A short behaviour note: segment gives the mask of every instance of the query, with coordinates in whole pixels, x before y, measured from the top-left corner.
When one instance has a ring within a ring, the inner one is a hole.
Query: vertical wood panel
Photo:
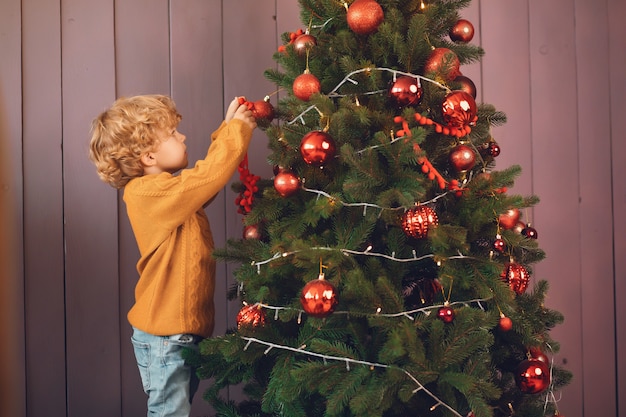
[[[62,25],[64,182],[66,259],[68,417],[108,417],[120,414],[119,302],[117,246],[117,192],[98,180],[91,162],[87,160],[90,122],[94,117],[113,101],[115,88],[114,79],[114,41],[113,2],[109,0],[63,0],[61,13]]]
[[[534,210],[534,223],[539,232],[540,244],[547,254],[547,259],[537,265],[534,277],[549,280],[551,287],[545,305],[564,313],[566,322],[554,330],[553,335],[561,344],[561,352],[555,359],[559,362],[567,362],[566,367],[575,373],[576,377],[563,393],[567,399],[559,404],[559,409],[566,415],[577,416],[583,408],[583,369],[581,343],[582,332],[581,327],[582,315],[580,304],[582,299],[580,261],[582,254],[580,244],[581,235],[579,202],[575,184],[579,182],[578,146],[576,126],[573,122],[578,116],[576,107],[577,97],[575,87],[567,88],[576,85],[576,70],[574,18],[574,9],[572,0],[558,0],[547,2],[540,0],[530,0],[530,52],[531,108],[533,160],[533,191],[541,197],[541,202]]]
[[[23,243],[22,231],[23,221],[22,213],[21,142],[22,131],[21,118],[22,114],[21,77],[21,13],[19,0],[5,0],[0,3],[0,50],[3,56],[0,60],[0,330],[4,336],[0,351],[0,416],[25,416],[25,394],[24,298]]]
[[[116,97],[143,94],[170,94],[170,47],[169,20],[169,0],[115,0],[115,15]],[[127,320],[127,313],[134,303],[134,290],[138,277],[136,264],[140,256],[124,203],[120,197],[118,209],[120,300],[120,344],[122,407],[122,417],[140,416],[146,413],[147,395],[143,392],[142,385],[130,339],[133,330]]]
[[[616,390],[587,390],[585,387],[616,386],[615,335],[605,330],[615,328],[615,298],[611,296],[614,280],[613,257],[611,239],[613,228],[611,192],[603,185],[611,183],[611,154],[610,103],[608,31],[597,30],[608,26],[607,3],[603,1],[591,3],[585,1],[575,0],[576,36],[577,110],[580,117],[576,117],[578,134],[580,193],[581,262],[582,324],[582,353],[584,357],[582,377],[585,385],[584,408],[586,415],[616,415]],[[593,223],[587,220],[593,218]]]
[[[31,2],[23,2],[23,86],[24,104],[23,159],[25,167],[38,167],[24,170],[25,264],[26,295],[25,306],[26,318],[28,415],[65,415],[66,408],[65,369],[65,309],[63,247],[62,121],[61,105],[60,2]],[[40,346],[49,346],[43,352]]]

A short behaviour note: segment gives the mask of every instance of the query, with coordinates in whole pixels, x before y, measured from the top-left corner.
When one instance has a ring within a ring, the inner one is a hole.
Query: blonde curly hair
[[[118,189],[123,188],[131,179],[145,175],[141,159],[142,155],[156,150],[159,143],[159,133],[175,128],[183,117],[177,112],[174,101],[170,97],[162,95],[141,95],[116,100],[110,108],[99,115],[92,121],[89,155],[90,160],[96,165],[97,172],[101,180]]]

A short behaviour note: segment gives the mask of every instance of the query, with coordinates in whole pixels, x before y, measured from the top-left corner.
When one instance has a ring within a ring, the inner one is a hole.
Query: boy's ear
[[[146,167],[150,167],[156,164],[156,158],[155,158],[153,153],[149,152],[142,155],[141,156],[141,163]]]

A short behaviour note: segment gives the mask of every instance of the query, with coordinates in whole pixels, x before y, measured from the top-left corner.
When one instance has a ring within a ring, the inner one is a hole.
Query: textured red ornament
[[[319,130],[310,132],[302,138],[300,146],[300,152],[302,157],[307,164],[318,165],[323,165],[334,157],[336,152],[336,148],[334,140],[328,133]]]
[[[444,121],[448,126],[453,127],[461,128],[475,123],[477,119],[477,106],[473,97],[464,91],[459,90],[455,90],[445,96],[442,105],[442,113]]]
[[[460,62],[458,57],[451,49],[440,47],[433,50],[425,62],[424,71],[425,74],[434,73],[440,76],[446,81],[451,81],[460,75]]]
[[[549,387],[551,380],[549,366],[545,363],[537,359],[532,358],[523,361],[518,365],[515,376],[515,380],[518,387],[523,393],[530,394],[534,394],[541,393]]]
[[[452,41],[461,43],[465,43],[469,42],[473,39],[474,33],[474,27],[471,22],[465,19],[460,19],[453,26],[449,31],[449,35]]]
[[[449,162],[452,167],[455,171],[459,173],[463,173],[473,168],[475,164],[475,156],[474,152],[472,148],[464,144],[460,144],[453,148],[449,155]]]
[[[263,119],[269,121],[273,120],[275,115],[274,107],[272,105],[269,101],[269,98],[265,98],[267,99],[259,100],[254,102],[254,108],[252,109],[253,117],[258,120]]]
[[[428,206],[418,206],[410,209],[405,212],[402,217],[402,228],[407,236],[417,238],[423,238],[427,237],[428,231],[433,228],[437,227],[438,223],[438,218],[436,212]]]
[[[306,313],[314,317],[322,318],[331,314],[334,310],[337,303],[336,294],[336,290],[334,286],[323,278],[322,274],[318,279],[311,281],[305,285],[301,292],[300,301],[303,308]]]
[[[509,332],[512,328],[512,320],[508,317],[504,316],[500,318],[498,328],[504,332]]]
[[[504,229],[513,229],[519,221],[520,215],[520,211],[515,208],[514,209],[510,209],[503,213],[499,215],[498,220],[500,226]]]
[[[260,231],[258,225],[248,225],[244,227],[243,232],[243,238],[247,240],[256,240],[260,239]]]
[[[374,0],[355,0],[349,7],[347,11],[347,21],[348,25],[352,31],[358,34],[365,35],[375,32],[384,19],[384,12],[381,6]]]
[[[401,106],[417,105],[420,101],[423,92],[418,79],[410,76],[402,76],[393,83],[389,90],[389,95]]]
[[[318,78],[314,75],[310,73],[306,72],[295,78],[292,88],[294,95],[299,99],[305,101],[309,101],[312,95],[321,91],[321,84]]]
[[[465,92],[469,94],[475,99],[477,95],[477,90],[476,86],[472,80],[468,76],[460,75],[454,78],[453,82],[458,84],[458,89]]]
[[[274,181],[274,186],[276,190],[282,197],[286,197],[290,196],[299,190],[300,186],[300,181],[298,177],[292,172],[288,171],[282,171],[275,176]]]
[[[266,323],[266,315],[263,309],[257,304],[251,305],[246,305],[238,312],[236,320],[237,322],[237,326],[240,330],[243,327],[255,327],[264,326]]]
[[[312,48],[317,45],[317,41],[315,37],[307,33],[300,35],[294,40],[293,44],[294,48],[298,54],[304,54],[308,50]]]
[[[513,262],[506,264],[505,270],[502,272],[501,276],[502,278],[516,294],[520,295],[524,293],[528,286],[530,278],[530,274],[523,265]]]
[[[445,323],[450,323],[454,320],[455,316],[455,312],[454,311],[451,307],[445,306],[438,309],[437,316],[440,319]]]

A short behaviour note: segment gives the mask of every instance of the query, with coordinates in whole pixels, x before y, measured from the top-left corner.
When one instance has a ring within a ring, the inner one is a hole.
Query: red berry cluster
[[[238,213],[245,215],[251,211],[254,198],[254,194],[258,191],[258,186],[256,185],[260,177],[251,173],[248,168],[248,156],[247,152],[239,166],[238,170],[240,174],[240,179],[245,188],[235,199],[235,203],[238,207]],[[239,104],[246,105],[250,110],[254,110],[254,103],[248,101],[243,97],[239,97],[238,100]]]
[[[447,126],[442,125],[436,122],[429,118],[418,113],[415,113],[415,118],[417,122],[421,125],[434,125],[436,133],[441,133],[445,135],[452,136],[459,138],[467,135],[471,132],[471,128],[468,124],[460,128]]]

